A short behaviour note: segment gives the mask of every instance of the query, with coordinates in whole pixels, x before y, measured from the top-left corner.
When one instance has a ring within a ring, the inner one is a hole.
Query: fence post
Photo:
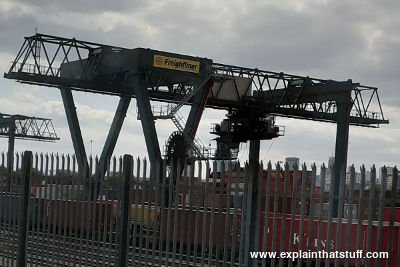
[[[121,179],[122,179],[121,184],[120,182],[121,188],[121,195],[120,202],[121,206],[120,223],[121,223],[119,231],[118,263],[117,266],[120,267],[124,267],[128,266],[128,250],[129,246],[128,242],[129,214],[129,208],[130,204],[129,201],[130,185],[130,181],[133,171],[133,158],[131,155],[125,154],[123,158],[123,171]]]
[[[244,261],[246,266],[252,267],[257,265],[256,260],[250,257],[250,252],[255,251],[255,245],[258,240],[258,233],[256,233],[257,225],[257,218],[261,214],[257,214],[258,210],[258,194],[261,194],[261,189],[258,188],[259,185],[257,179],[263,179],[259,177],[259,170],[260,166],[259,162],[260,144],[260,140],[250,141],[249,156],[249,181],[247,194],[247,208],[246,221],[247,227],[245,236]]]
[[[17,267],[25,267],[26,246],[28,217],[28,210],[29,190],[29,186],[31,174],[32,164],[32,151],[24,151],[23,171],[21,181],[19,201],[18,212],[18,238],[17,261]]]

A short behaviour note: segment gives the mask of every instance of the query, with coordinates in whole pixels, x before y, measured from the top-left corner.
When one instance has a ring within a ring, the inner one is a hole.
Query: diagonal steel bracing
[[[136,94],[138,112],[141,119],[142,128],[149,157],[152,166],[156,166],[157,160],[161,159],[161,153],[158,140],[156,131],[154,118],[150,104],[150,100],[147,89],[144,85],[142,80],[137,78],[133,78],[135,94]]]
[[[74,148],[74,149],[78,164],[78,173],[80,178],[87,181],[89,177],[89,169],[86,152],[84,144],[77,114],[71,90],[68,88],[60,88],[68,123]],[[113,152],[129,106],[131,98],[129,97],[121,97],[116,111],[105,143],[97,166],[95,176],[98,181],[103,179],[107,169],[107,165]]]
[[[76,105],[75,107],[73,96],[70,88],[60,88],[62,98],[67,119],[68,124],[75,153],[78,165],[78,174],[81,179],[85,181],[88,179],[89,173],[89,169],[86,152],[79,123],[78,117],[76,111]]]
[[[96,179],[99,181],[103,179],[113,152],[121,129],[126,116],[127,112],[131,99],[132,98],[124,96],[121,97],[116,111],[105,143],[100,157],[98,165],[96,169]]]

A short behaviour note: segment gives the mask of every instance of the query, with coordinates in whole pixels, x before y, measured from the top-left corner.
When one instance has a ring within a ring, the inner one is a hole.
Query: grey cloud
[[[56,13],[65,12],[70,12],[86,14],[90,14],[109,11],[126,13],[134,11],[141,7],[145,6],[147,1],[141,0],[128,0],[130,1],[118,0],[111,1],[105,0],[76,0],[72,1],[52,0],[13,0],[14,3],[19,3],[23,5],[27,6],[37,11],[40,15],[44,15],[48,14],[52,12]]]

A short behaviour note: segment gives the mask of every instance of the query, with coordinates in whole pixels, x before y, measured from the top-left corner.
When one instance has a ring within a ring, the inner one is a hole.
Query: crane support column
[[[100,157],[98,165],[96,169],[96,175],[97,181],[103,180],[105,173],[107,169],[107,163],[109,162],[115,147],[117,141],[119,136],[120,131],[127,113],[128,108],[131,100],[131,97],[126,96],[122,96],[119,101],[119,103],[112,122],[107,138]]]
[[[79,123],[74,102],[72,93],[70,88],[62,87],[60,89],[63,102],[65,110],[74,149],[77,160],[78,166],[78,174],[80,178],[85,182],[88,177],[89,171],[86,153]]]
[[[148,153],[151,165],[153,166],[157,166],[157,161],[161,159],[161,153],[157,136],[153,114],[151,109],[150,100],[147,89],[142,80],[138,78],[133,78],[134,88],[134,92],[136,96],[137,100],[137,106],[141,121],[143,132]]]
[[[335,154],[334,177],[333,175],[334,183],[334,191],[333,214],[334,219],[338,216],[339,204],[339,196],[341,173],[342,168],[346,171],[348,150],[349,132],[350,112],[352,107],[351,98],[351,80],[347,90],[343,95],[343,99],[341,96],[340,100],[337,100],[337,128],[336,139]]]
[[[210,91],[213,86],[213,80],[209,79],[204,85],[202,89],[193,97],[193,101],[189,115],[184,129],[185,133],[193,140],[194,136],[195,136],[206,104]]]

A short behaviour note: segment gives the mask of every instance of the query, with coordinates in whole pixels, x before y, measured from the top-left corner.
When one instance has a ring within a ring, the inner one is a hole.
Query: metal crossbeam
[[[220,86],[226,82],[233,81],[234,88],[231,94],[238,94],[235,100],[224,98],[218,95],[219,90],[212,90],[205,107],[221,109],[237,109],[250,105],[255,108],[280,116],[319,121],[337,122],[337,100],[341,93],[339,89],[342,83],[348,83],[289,74],[281,72],[274,72],[228,65],[212,63],[211,74],[216,86]],[[122,82],[126,77],[124,73],[111,73],[102,76],[97,73],[102,56],[102,51],[111,51],[117,55],[128,49],[124,48],[65,38],[41,34],[37,34],[26,38],[8,72],[4,74],[5,78],[14,79],[24,83],[35,84],[53,87],[68,87],[74,90],[87,91],[104,94],[115,95],[129,95],[136,98],[133,86]],[[351,82],[351,102],[350,125],[376,127],[389,122],[384,116],[376,87],[365,86]],[[142,75],[146,82],[148,93],[150,99],[164,102],[174,102],[181,97],[186,96],[184,88],[193,86],[194,80],[167,81],[165,74],[168,70],[143,69],[136,73],[129,73],[129,75]],[[234,78],[245,78],[251,81],[244,93]],[[69,75],[63,77],[60,70],[62,66]],[[188,99],[187,103],[191,103],[192,99]]]

